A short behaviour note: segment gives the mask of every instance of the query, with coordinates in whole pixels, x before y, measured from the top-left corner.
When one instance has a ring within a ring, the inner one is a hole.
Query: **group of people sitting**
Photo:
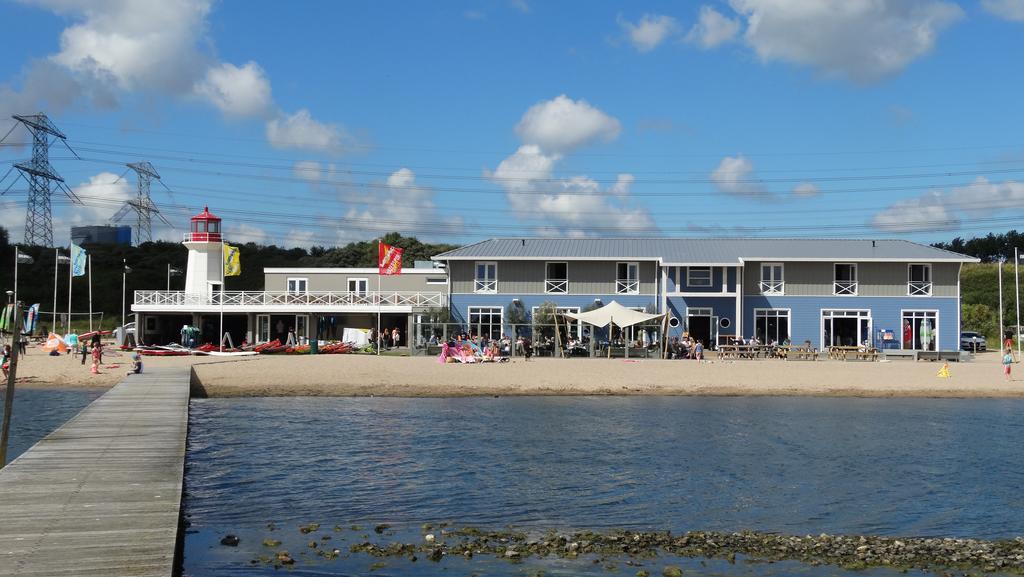
[[[478,341],[474,342],[470,340],[455,340],[450,342],[446,342],[441,345],[441,351],[437,360],[442,363],[463,363],[467,364],[491,362],[509,362],[509,356],[500,349],[500,341],[492,340],[482,344]]]
[[[681,359],[704,360],[704,345],[702,340],[695,340],[688,336],[684,336],[681,340],[679,337],[672,337],[669,343],[667,352],[670,359]]]

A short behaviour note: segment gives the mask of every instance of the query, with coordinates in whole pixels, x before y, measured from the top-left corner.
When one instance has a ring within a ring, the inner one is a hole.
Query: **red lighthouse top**
[[[194,242],[219,242],[222,240],[221,235],[221,219],[209,212],[208,206],[204,206],[203,212],[191,218],[191,228],[188,236],[188,240]]]

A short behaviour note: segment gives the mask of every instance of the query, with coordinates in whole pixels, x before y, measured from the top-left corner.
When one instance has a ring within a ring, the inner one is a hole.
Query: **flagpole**
[[[166,285],[167,287],[166,289],[169,293],[170,289],[170,265],[171,264],[167,263],[167,270]]]
[[[59,254],[59,248],[55,248],[55,258],[54,281],[53,307],[52,310],[52,324],[51,331],[55,333],[57,329],[56,324],[57,304],[58,276]]]
[[[376,336],[377,340],[375,344],[377,348],[377,356],[380,357],[381,351],[381,243],[379,239],[377,242],[377,332]]]
[[[88,279],[88,290],[89,312],[89,332],[92,332],[93,328],[92,319],[92,278],[91,273],[92,269],[91,264],[91,254],[87,255]]]
[[[74,251],[72,250],[72,255],[69,261],[69,282],[68,305],[68,316],[66,326],[65,334],[70,334],[71,330],[72,295],[72,280],[74,276]]]
[[[223,337],[224,333],[223,329],[224,301],[224,290],[226,281],[225,260],[225,244],[222,238],[221,245],[222,245],[221,258],[221,267],[222,277],[219,312],[220,312],[219,344],[219,351],[223,353]]]

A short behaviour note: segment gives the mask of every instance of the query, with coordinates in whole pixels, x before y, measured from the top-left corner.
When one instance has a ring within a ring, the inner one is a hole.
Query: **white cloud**
[[[782,61],[809,66],[830,75],[846,77],[861,83],[870,83],[899,72],[912,62],[932,52],[938,36],[943,30],[962,18],[964,14],[960,6],[945,0],[921,0],[913,2],[896,0],[731,0],[730,5],[747,20],[745,40],[763,61]]]
[[[301,109],[291,115],[282,115],[267,122],[266,127],[266,135],[269,143],[276,148],[283,149],[295,149],[331,153],[339,153],[343,151],[343,145],[351,139],[340,125],[322,123],[313,118],[307,109]]]
[[[705,49],[713,48],[721,44],[734,40],[740,30],[740,23],[737,19],[728,18],[710,6],[705,5],[700,8],[698,21],[691,29],[687,35],[686,40],[696,44]]]
[[[1024,22],[1024,0],[982,0],[982,7],[987,11],[1001,18],[1012,21]]]
[[[323,177],[323,169],[320,162],[309,160],[297,161],[292,168],[292,173],[294,177],[311,182],[319,182]]]
[[[232,238],[228,240],[240,239],[240,242],[251,242],[260,245],[268,245],[269,235],[265,229],[247,224],[242,223],[237,225],[230,235]]]
[[[805,198],[813,197],[820,194],[820,189],[816,184],[808,182],[804,182],[797,185],[792,191],[794,196]]]
[[[563,94],[551,100],[540,102],[528,109],[514,129],[524,143],[538,145],[547,153],[553,154],[567,153],[596,140],[611,141],[618,137],[621,129],[620,122],[583,100],[573,100]]]
[[[257,63],[251,61],[239,67],[226,62],[208,69],[204,78],[196,84],[194,90],[197,95],[206,99],[228,116],[247,117],[265,117],[273,108],[270,83],[263,70]]]
[[[196,46],[207,30],[205,20],[211,8],[210,0],[186,0],[171,2],[164,0],[107,0],[96,2],[85,0],[35,0],[36,4],[62,15],[82,20],[62,31],[60,39],[60,51],[50,58],[72,70],[82,72],[100,71],[110,74],[123,89],[131,90],[151,86],[159,86],[181,92],[187,91],[203,60]]]
[[[531,11],[531,6],[524,0],[510,0],[510,4],[515,8],[521,12],[528,15]]]
[[[752,162],[741,154],[735,157],[724,157],[718,166],[711,172],[710,177],[713,182],[721,192],[734,195],[755,197],[768,195],[767,189],[753,178],[754,170]]]
[[[363,200],[372,199],[373,203],[352,205],[343,216],[352,221],[338,230],[338,243],[360,240],[394,231],[423,238],[443,238],[459,234],[462,223],[461,218],[440,213],[434,201],[436,190],[417,184],[415,172],[404,166],[390,174],[385,182],[372,187],[369,193],[363,194]]]
[[[962,217],[977,218],[1008,210],[1019,210],[1024,208],[1024,183],[1015,181],[991,182],[986,177],[978,177],[970,184],[945,191],[931,190],[916,198],[901,200],[890,205],[873,217],[872,224],[876,229],[894,232],[919,232],[935,230],[954,230],[960,226]]]
[[[626,33],[630,41],[639,52],[649,52],[665,41],[678,30],[678,25],[673,17],[662,15],[646,14],[635,24],[619,16],[617,20],[619,24]]]

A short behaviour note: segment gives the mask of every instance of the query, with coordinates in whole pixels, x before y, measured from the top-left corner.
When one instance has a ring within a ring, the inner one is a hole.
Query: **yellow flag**
[[[240,255],[238,247],[225,244],[224,247],[224,276],[239,276],[241,272]]]

